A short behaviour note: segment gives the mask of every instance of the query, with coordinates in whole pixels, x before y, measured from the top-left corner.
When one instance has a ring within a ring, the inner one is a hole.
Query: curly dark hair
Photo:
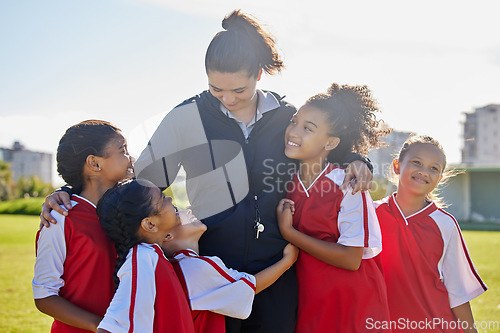
[[[59,142],[56,159],[57,161],[57,170],[59,174],[72,188],[74,193],[79,193],[83,190],[84,182],[83,168],[89,155],[93,155],[105,157],[105,150],[109,142],[122,132],[120,129],[108,122],[100,120],[87,120],[69,127]]]
[[[156,215],[158,212],[152,201],[151,189],[156,186],[148,181],[144,180],[129,179],[118,183],[110,189],[108,189],[98,202],[97,208],[97,212],[102,228],[110,240],[114,243],[117,253],[117,259],[115,267],[114,276],[115,287],[120,283],[117,275],[118,271],[123,264],[130,249],[142,241],[138,236],[138,231],[142,220],[147,217]]]
[[[235,10],[223,19],[222,26],[225,30],[221,31],[215,35],[208,47],[206,54],[205,61],[206,72],[215,71],[226,73],[234,73],[244,70],[251,76],[257,77],[261,69],[271,75],[281,71],[284,65],[278,52],[275,45],[275,38],[269,33],[263,30],[260,24],[253,18],[249,15],[243,13],[239,10]]]
[[[391,133],[392,129],[382,128],[383,121],[376,118],[376,112],[380,112],[376,101],[373,97],[369,88],[365,85],[361,86],[341,85],[333,83],[326,93],[320,93],[308,99],[305,104],[316,108],[324,112],[327,116],[327,122],[330,127],[330,135],[340,138],[340,143],[329,155],[328,159],[332,162],[338,162],[347,153],[351,151],[362,154],[366,154],[370,149],[379,147],[384,145],[380,138]]]

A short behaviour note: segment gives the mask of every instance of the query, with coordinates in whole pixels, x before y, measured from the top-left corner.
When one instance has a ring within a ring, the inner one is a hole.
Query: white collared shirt
[[[238,119],[221,103],[220,106],[220,110],[228,117],[234,119],[243,132],[245,139],[247,139],[255,125],[256,122],[260,120],[263,116],[263,114],[280,106],[279,102],[273,94],[257,89],[257,93],[259,97],[258,104],[256,112],[256,116],[252,119],[248,125],[247,125],[242,121]]]

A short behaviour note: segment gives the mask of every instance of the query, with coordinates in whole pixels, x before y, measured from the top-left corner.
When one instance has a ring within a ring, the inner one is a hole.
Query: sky
[[[280,75],[263,77],[258,88],[277,92],[298,108],[309,97],[327,89],[333,82],[369,86],[382,109],[381,119],[396,130],[431,135],[441,142],[451,163],[460,162],[463,114],[485,105],[500,103],[500,44],[498,19],[500,1],[424,0],[416,2],[392,0],[329,1],[303,0],[244,1],[234,0],[74,0],[70,1],[58,0],[0,0],[0,147],[11,147],[14,141],[21,141],[27,149],[55,154],[59,140],[67,128],[85,119],[101,119],[109,121],[121,128],[129,143],[131,153],[137,157],[157,124],[167,112],[182,101],[207,89],[204,59],[206,49],[213,36],[220,30],[222,18],[236,8],[253,15],[275,36],[286,66]],[[54,176],[56,184],[63,182]]]

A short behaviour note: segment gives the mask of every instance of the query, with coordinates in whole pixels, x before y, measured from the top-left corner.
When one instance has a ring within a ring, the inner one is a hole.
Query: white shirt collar
[[[275,109],[279,107],[280,103],[272,93],[267,92],[257,89],[256,91],[259,96],[259,100],[257,108],[257,120],[261,118],[263,114],[267,112]],[[220,106],[220,110],[227,116],[231,118],[236,119],[228,109],[221,103]]]

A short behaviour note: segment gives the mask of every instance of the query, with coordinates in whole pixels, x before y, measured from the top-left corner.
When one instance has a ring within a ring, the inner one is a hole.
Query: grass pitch
[[[32,299],[31,282],[35,257],[35,244],[34,239],[39,223],[39,216],[11,215],[0,215],[0,332],[12,333],[17,332],[30,333],[49,332],[52,319],[37,310]],[[489,288],[487,292],[471,302],[475,320],[491,327],[477,330],[485,333],[499,332],[500,312],[500,268],[496,252],[500,247],[500,232],[482,231],[463,231],[473,261],[479,273]]]

